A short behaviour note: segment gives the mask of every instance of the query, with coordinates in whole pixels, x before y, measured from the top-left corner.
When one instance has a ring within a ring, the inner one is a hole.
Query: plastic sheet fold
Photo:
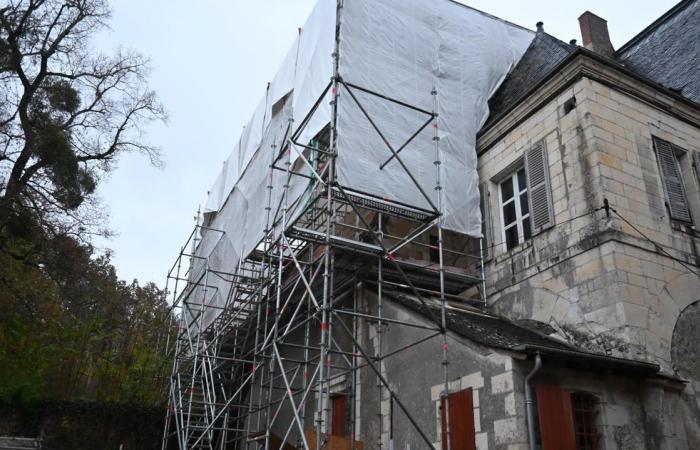
[[[340,86],[337,122],[338,135],[336,168],[339,182],[344,186],[426,209],[438,206],[435,161],[439,153],[443,199],[441,207],[447,229],[479,237],[481,224],[475,144],[477,132],[488,117],[488,100],[529,45],[535,33],[450,0],[346,0],[340,12],[339,73],[344,82],[372,92]],[[270,170],[270,164],[281,149],[285,135],[302,123],[331,81],[336,33],[336,0],[319,0],[261,99],[209,193],[205,211],[214,220],[207,226],[224,232],[205,232],[197,251],[214,269],[232,273],[239,261],[259,245],[267,225],[281,233],[281,224],[272,222],[283,200],[285,173],[281,170]],[[326,95],[299,134],[298,142],[306,144],[331,121],[330,94]],[[292,176],[287,198],[290,221],[302,211],[310,180]],[[424,129],[395,158],[380,168],[392,155],[385,142],[398,149],[424,125]],[[436,124],[429,120],[431,116],[370,93],[374,92],[438,115]],[[293,150],[288,156],[295,170],[308,172]],[[283,170],[286,155],[281,155],[276,165]],[[226,299],[219,294],[215,301],[222,304]]]

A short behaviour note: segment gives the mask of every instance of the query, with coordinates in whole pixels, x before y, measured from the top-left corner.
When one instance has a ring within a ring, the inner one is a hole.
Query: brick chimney
[[[578,19],[582,36],[583,44],[585,48],[607,57],[612,57],[614,52],[610,39],[607,25],[607,21],[594,14],[589,11],[585,11]]]

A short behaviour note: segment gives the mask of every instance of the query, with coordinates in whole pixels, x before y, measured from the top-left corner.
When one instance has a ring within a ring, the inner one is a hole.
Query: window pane
[[[521,215],[526,215],[529,213],[529,209],[528,196],[526,191],[525,193],[521,194],[520,197]]]
[[[506,230],[505,235],[506,233],[506,241],[507,249],[511,249],[517,246],[519,242],[518,241],[518,235],[517,228],[518,227],[514,226]]]
[[[524,240],[527,240],[531,238],[531,222],[529,217],[523,219],[523,226]]]
[[[512,198],[513,196],[513,182],[512,178],[509,178],[509,179],[505,181],[501,184],[501,188],[502,200],[504,202]]]
[[[526,183],[526,176],[524,168],[520,170],[519,170],[517,174],[519,189],[521,191],[525,189],[526,189],[527,184]]]
[[[516,211],[515,204],[516,203],[512,202],[503,207],[504,225],[505,226],[507,226],[512,223],[516,221]]]

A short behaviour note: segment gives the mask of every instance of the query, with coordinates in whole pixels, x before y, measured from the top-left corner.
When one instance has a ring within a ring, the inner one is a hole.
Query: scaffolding
[[[403,413],[428,448],[434,448],[433,431],[423,430],[413,412],[389,384],[382,364],[417,345],[432,341],[439,348],[444,392],[449,392],[449,349],[447,343],[446,309],[452,300],[484,308],[483,242],[443,228],[443,172],[438,124],[439,91],[432,88],[433,109],[429,111],[344,79],[339,72],[339,32],[337,28],[332,78],[307,115],[298,125],[290,118],[283,138],[271,144],[266,204],[258,211],[265,219],[264,237],[251,253],[232,263],[236,268],[228,273],[210,265],[209,257],[197,251],[203,236],[222,238],[226,233],[199,219],[169,272],[166,289],[176,313],[178,336],[167,345],[173,361],[170,390],[162,448],[197,449],[332,449],[390,448],[381,432],[376,442],[363,442],[359,421],[377,420],[379,429],[389,414]],[[341,185],[336,174],[338,99],[340,95],[359,109],[367,123],[385,145],[386,158],[381,167],[391,162],[399,165],[430,207],[411,205],[364,192],[361,186]],[[424,118],[401,146],[392,146],[382,131],[383,127],[364,105],[359,95],[408,109]],[[413,139],[424,133],[432,133],[435,181],[431,186],[420,185],[402,159]],[[383,309],[387,292],[403,292],[422,302],[429,325],[386,317]],[[377,398],[390,400],[392,411],[380,406],[375,417],[360,417],[360,372],[369,373],[376,382]],[[349,404],[347,432],[340,436],[332,432],[331,401],[337,393],[338,380],[344,380],[342,393]],[[319,106],[330,99],[331,122],[309,142],[300,142],[299,137]],[[382,335],[387,326],[421,329],[421,338],[387,342]],[[302,199],[290,198],[289,187],[296,176],[309,183]],[[379,345],[363,343],[361,327],[373,323]],[[283,194],[274,202],[272,179],[283,176]],[[449,407],[443,410],[447,438],[444,448],[450,448]],[[362,293],[368,290],[374,294],[368,301]],[[212,300],[217,295],[224,303]]]

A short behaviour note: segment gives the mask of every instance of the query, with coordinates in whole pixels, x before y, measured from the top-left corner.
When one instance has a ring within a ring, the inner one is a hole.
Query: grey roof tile
[[[449,307],[446,311],[447,328],[457,334],[473,341],[489,347],[512,350],[524,345],[529,345],[564,350],[579,350],[578,348],[528,328],[519,325],[503,317],[490,314],[475,310],[471,310],[464,308]],[[430,300],[424,305],[412,296],[389,291],[387,295],[404,306],[419,313],[425,317],[432,317],[427,308],[431,309],[434,316],[439,317],[440,307],[437,302]]]
[[[700,103],[700,0],[683,1],[616,52],[616,59],[630,70],[681,94],[696,103]]]
[[[684,0],[654,22],[615,53],[615,58],[608,61],[613,64],[618,63],[637,75],[677,92],[695,103],[700,103],[700,0]],[[516,105],[572,53],[576,51],[577,47],[563,42],[540,29],[521,59],[508,75],[489,101],[490,114],[482,130],[488,129],[492,124]]]
[[[542,80],[559,64],[577,48],[572,45],[568,44],[550,35],[540,29],[519,62],[509,73],[499,88],[489,100],[490,115],[485,128],[500,116],[509,110],[538,83]]]

